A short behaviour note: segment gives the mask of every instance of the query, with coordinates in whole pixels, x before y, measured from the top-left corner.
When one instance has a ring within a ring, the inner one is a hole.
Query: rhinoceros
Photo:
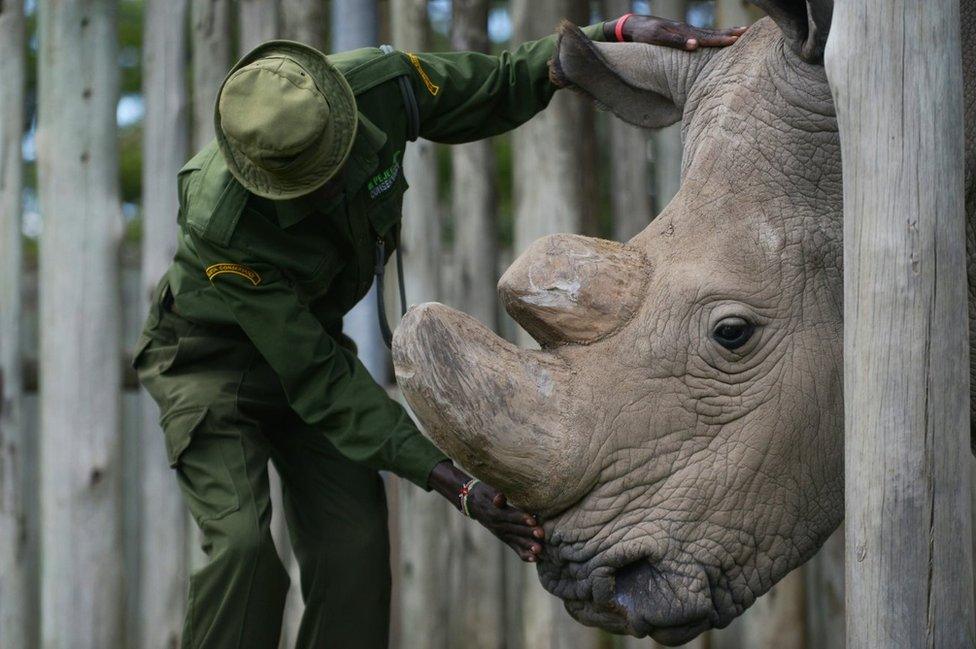
[[[822,59],[832,12],[832,0],[757,0],[769,15],[752,26],[732,48],[688,52],[641,44],[590,42],[577,27],[563,23],[550,73],[555,83],[576,88],[628,122],[655,129],[681,120],[684,146],[681,190],[645,230],[624,244],[567,234],[546,237],[532,244],[500,279],[498,292],[509,313],[540,344],[541,350],[519,349],[467,315],[433,302],[411,309],[395,333],[394,359],[398,384],[432,440],[471,472],[507,493],[512,501],[544,518],[548,541],[537,575],[579,622],[670,644],[681,644],[707,629],[727,625],[781,578],[812,556],[843,519],[842,258],[842,174],[837,121]],[[965,48],[967,124],[975,121],[973,47]],[[973,140],[967,137],[967,211],[973,215]],[[974,2],[963,0],[965,42],[976,27]]]

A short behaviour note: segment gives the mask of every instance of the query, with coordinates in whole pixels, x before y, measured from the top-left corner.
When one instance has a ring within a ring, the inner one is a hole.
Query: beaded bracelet
[[[471,515],[468,506],[468,498],[475,486],[482,481],[476,478],[472,478],[462,486],[459,492],[460,508],[464,515],[471,518]]]

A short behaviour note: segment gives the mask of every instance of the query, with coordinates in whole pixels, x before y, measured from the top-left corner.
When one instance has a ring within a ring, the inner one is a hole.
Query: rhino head
[[[787,573],[811,556],[843,518],[842,248],[840,147],[831,96],[821,61],[831,3],[767,2],[769,17],[757,23],[732,48],[686,52],[641,44],[591,43],[575,26],[562,25],[552,77],[591,96],[625,120],[653,129],[683,120],[683,178],[679,194],[645,230],[626,244],[561,234],[536,241],[501,278],[498,291],[509,312],[542,346],[538,351],[516,348],[470,317],[439,304],[425,304],[408,312],[395,337],[394,357],[399,385],[432,439],[475,475],[505,491],[513,502],[544,517],[548,541],[538,572],[545,589],[563,599],[569,612],[583,623],[677,645],[712,627],[724,627]]]

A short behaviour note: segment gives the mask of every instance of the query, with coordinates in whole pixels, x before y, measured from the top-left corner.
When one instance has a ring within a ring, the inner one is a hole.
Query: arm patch
[[[260,274],[248,267],[241,264],[233,263],[219,263],[207,267],[205,272],[209,281],[213,281],[214,277],[223,274],[234,274],[246,278],[255,286],[259,285],[262,280]]]

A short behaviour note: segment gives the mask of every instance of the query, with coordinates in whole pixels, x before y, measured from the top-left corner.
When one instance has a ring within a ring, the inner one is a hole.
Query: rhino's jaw
[[[708,577],[703,569],[691,565],[682,567],[682,573],[667,571],[650,559],[644,558],[614,570],[601,569],[582,582],[592,584],[592,597],[587,599],[565,599],[564,603],[568,612],[581,623],[606,629],[615,633],[643,637],[649,636],[660,643],[671,646],[683,644],[718,624],[719,618],[711,598]],[[545,566],[539,566],[543,585],[548,581],[544,576]]]
[[[615,574],[612,604],[621,611],[628,623],[629,631],[639,636],[649,635],[666,644],[682,644],[712,627],[713,608],[707,594],[707,578],[703,571],[687,576],[693,583],[705,585],[705,593],[700,592],[689,601],[687,597],[680,608],[676,610],[672,601],[664,596],[664,584],[670,589],[669,577],[653,564],[646,561],[640,561],[624,567]]]
[[[540,581],[548,591],[564,600],[567,611],[581,623],[602,628],[615,633],[643,637],[648,636],[665,645],[681,645],[710,628],[725,626],[755,598],[743,588],[735,589],[749,601],[736,604],[728,585],[730,578],[716,567],[703,565],[697,558],[682,551],[675,553],[674,542],[666,528],[646,523],[639,526],[646,530],[641,535],[619,540],[598,542],[604,548],[595,552],[587,549],[597,541],[571,542],[561,529],[565,524],[573,528],[579,511],[579,506],[547,524],[548,539],[543,559],[538,568]],[[615,539],[621,532],[601,530],[596,536],[605,539]]]

